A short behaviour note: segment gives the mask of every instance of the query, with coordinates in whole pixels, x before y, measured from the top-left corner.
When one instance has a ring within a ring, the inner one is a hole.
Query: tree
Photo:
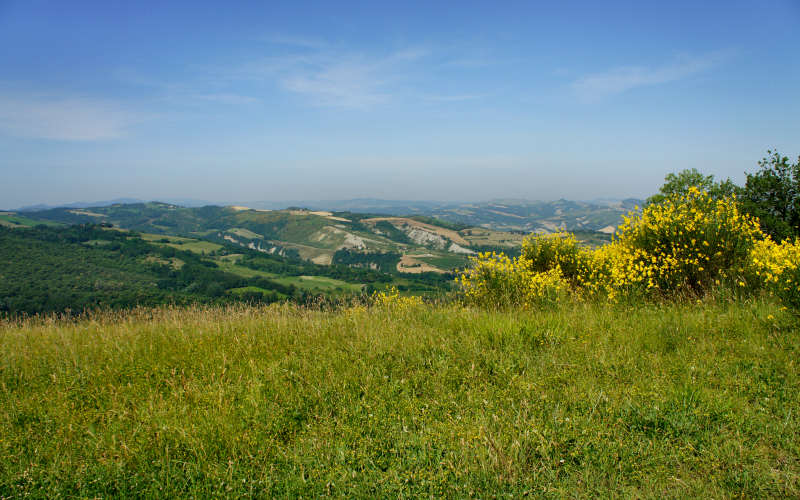
[[[777,151],[767,150],[767,156],[759,162],[760,170],[753,174],[746,174],[747,178],[741,194],[741,203],[744,211],[760,219],[762,230],[777,241],[796,236],[800,236],[800,156],[794,164],[789,162],[789,157],[781,156]]]
[[[687,193],[690,187],[697,187],[708,192],[715,199],[717,199],[736,194],[739,188],[729,179],[722,181],[716,182],[713,175],[704,175],[693,167],[692,169],[685,169],[677,173],[670,173],[665,178],[665,184],[661,186],[658,193],[652,196],[647,199],[647,204],[658,203],[673,195],[682,195]]]

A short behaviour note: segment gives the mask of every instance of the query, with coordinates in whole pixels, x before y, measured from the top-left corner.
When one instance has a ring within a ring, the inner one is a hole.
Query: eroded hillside
[[[377,215],[307,210],[303,209],[263,210],[241,206],[188,208],[164,203],[142,203],[138,204],[120,204],[82,209],[68,208],[52,209],[28,214],[31,218],[65,224],[104,223],[120,228],[154,234],[174,235],[234,244],[263,253],[297,257],[322,265],[339,263],[353,266],[410,273],[429,272],[443,273],[464,266],[468,256],[482,250],[493,249],[511,251],[520,245],[523,235],[489,229],[448,223],[427,217],[389,217]]]

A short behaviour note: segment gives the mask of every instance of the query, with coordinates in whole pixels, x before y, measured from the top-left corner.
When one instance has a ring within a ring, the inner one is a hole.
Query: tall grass
[[[40,318],[0,323],[0,497],[215,496],[390,496],[691,497],[795,497],[800,495],[800,339],[795,319],[770,302],[618,305],[570,302],[539,310],[495,312],[446,305],[356,306],[330,311],[293,307],[167,308],[91,315],[77,321]]]

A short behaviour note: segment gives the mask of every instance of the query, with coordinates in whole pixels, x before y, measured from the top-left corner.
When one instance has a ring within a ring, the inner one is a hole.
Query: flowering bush
[[[686,194],[672,196],[660,203],[648,205],[639,216],[624,217],[624,222],[618,229],[618,237],[613,243],[624,255],[623,261],[626,268],[625,284],[639,285],[665,293],[673,293],[681,289],[703,294],[717,285],[743,282],[751,251],[757,241],[763,239],[757,220],[740,212],[734,196],[715,200],[707,193],[691,187]]]
[[[515,259],[511,259],[503,254],[486,252],[470,259],[472,264],[462,273],[459,280],[467,300],[473,303],[487,306],[500,307],[514,306],[523,307],[550,302],[555,302],[566,293],[568,286],[558,265],[540,272],[531,270],[532,263],[523,255]]]
[[[769,291],[779,297],[786,305],[800,310],[800,239],[791,242],[787,240],[779,244],[774,242],[771,238],[767,237],[756,244],[751,253],[752,271]]]
[[[573,236],[563,233],[545,236],[533,234],[525,239],[520,257],[512,260],[501,254],[482,254],[472,259],[472,266],[461,274],[461,284],[468,299],[481,304],[529,305],[539,302],[556,300],[567,291],[583,296],[609,298],[654,296],[668,297],[680,294],[702,295],[721,288],[732,288],[749,294],[765,287],[796,308],[800,303],[800,269],[800,243],[775,243],[762,233],[757,219],[740,212],[735,197],[712,198],[709,193],[691,187],[686,193],[677,193],[658,203],[650,204],[639,213],[626,216],[612,243],[594,250],[580,247]]]
[[[584,281],[591,268],[591,253],[580,246],[574,235],[563,232],[545,235],[532,234],[525,238],[522,244],[520,264],[524,265],[527,270],[536,273],[546,272],[559,267],[564,279],[574,286]]]

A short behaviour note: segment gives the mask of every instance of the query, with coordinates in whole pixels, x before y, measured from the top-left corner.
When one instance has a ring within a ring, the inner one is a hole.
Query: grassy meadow
[[[18,227],[32,227],[39,224],[43,224],[56,227],[61,225],[53,222],[36,220],[11,212],[0,212],[0,226],[11,227],[11,228]]]
[[[744,302],[708,301],[703,303],[614,305],[575,301],[526,311],[495,312],[452,305],[357,306],[325,311],[286,305],[142,309],[104,313],[69,321],[52,317],[0,322],[0,497],[210,497],[214,496],[465,497],[626,497],[651,498],[800,497],[800,341],[797,319],[773,302],[755,299]]]

